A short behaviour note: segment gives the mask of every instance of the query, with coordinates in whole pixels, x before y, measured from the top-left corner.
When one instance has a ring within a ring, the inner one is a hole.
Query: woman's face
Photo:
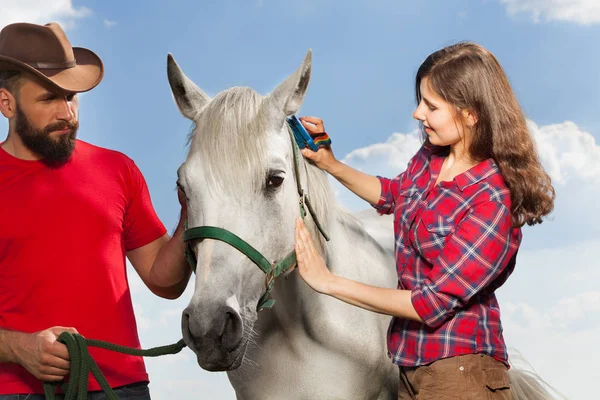
[[[452,105],[444,100],[436,93],[430,89],[428,76],[421,80],[420,84],[421,100],[413,114],[414,118],[422,122],[431,144],[438,146],[452,146],[461,143],[465,138],[463,130],[463,124],[458,119],[456,108]]]

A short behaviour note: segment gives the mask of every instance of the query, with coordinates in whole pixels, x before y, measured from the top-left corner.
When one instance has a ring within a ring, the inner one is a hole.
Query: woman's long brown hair
[[[520,227],[526,223],[532,225],[542,222],[542,218],[553,210],[555,194],[550,178],[541,164],[531,134],[526,125],[526,120],[503,70],[493,54],[477,44],[466,42],[462,42],[444,48],[433,53],[423,62],[418,71],[415,86],[417,102],[421,101],[420,85],[422,80],[427,77],[431,89],[449,103],[456,107],[456,117],[461,115],[460,110],[470,110],[476,115],[477,121],[472,128],[472,137],[468,151],[471,158],[477,161],[494,158],[510,191],[512,200],[511,213],[513,226]],[[427,135],[423,133],[427,143]]]

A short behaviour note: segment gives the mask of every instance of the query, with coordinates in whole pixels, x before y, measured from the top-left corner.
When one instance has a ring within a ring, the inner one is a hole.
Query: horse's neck
[[[372,285],[390,287],[395,287],[396,281],[396,273],[393,255],[383,248],[364,228],[357,219],[343,211],[338,210],[335,217],[331,222],[331,242],[327,243],[325,252],[327,265],[333,274],[342,276]]]

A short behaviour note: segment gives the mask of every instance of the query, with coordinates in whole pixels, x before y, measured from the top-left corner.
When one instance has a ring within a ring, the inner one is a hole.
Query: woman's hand
[[[322,147],[319,147],[316,153],[307,148],[301,150],[303,156],[313,162],[318,168],[330,173],[332,168],[338,163],[338,160],[336,159],[330,146]],[[311,134],[316,134],[325,132],[323,120],[319,118],[307,116],[308,117],[300,117],[299,119],[310,135]]]
[[[302,155],[314,163],[319,168],[325,171],[335,178],[346,187],[357,195],[371,204],[376,205],[380,201],[381,193],[381,184],[379,178],[364,173],[351,167],[336,159],[330,147],[331,146],[320,147],[316,153],[308,149],[302,149]],[[302,124],[310,134],[313,134],[325,132],[324,124],[322,119],[314,117],[301,117],[300,120]]]
[[[328,269],[322,256],[317,252],[309,233],[300,217],[296,222],[296,243],[295,247],[298,269],[300,275],[311,288],[320,293],[327,294],[331,283],[335,277]]]

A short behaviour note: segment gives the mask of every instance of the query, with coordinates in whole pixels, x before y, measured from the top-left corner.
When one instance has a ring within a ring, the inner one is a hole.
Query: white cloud
[[[386,170],[403,171],[406,167],[407,163],[420,147],[421,143],[418,132],[416,130],[408,134],[393,133],[385,143],[378,143],[362,148],[357,149],[346,155],[342,161],[345,163],[350,164],[356,168],[365,172],[380,167]],[[381,175],[387,171],[380,171]]]
[[[524,243],[539,248],[549,248],[553,246],[563,247],[568,244],[600,237],[600,215],[593,210],[598,210],[598,198],[600,198],[600,147],[596,142],[592,134],[584,131],[574,123],[569,121],[563,123],[538,127],[535,123],[528,121],[529,127],[535,139],[542,163],[552,178],[554,187],[556,191],[556,198],[553,212],[543,227],[525,227],[524,232],[525,236]]]
[[[572,22],[584,25],[589,25],[595,23],[600,22],[600,2],[597,0],[500,0],[506,7],[509,15],[513,16],[520,13],[524,13],[529,14],[532,20],[537,23],[541,21],[559,21]]]
[[[165,325],[175,322],[173,321],[179,322],[181,318],[183,309],[181,308],[173,308],[171,309],[161,310],[160,315],[159,322],[164,325]],[[191,284],[190,287],[192,286]]]
[[[105,19],[104,22],[105,27],[110,29],[111,28],[117,25],[117,23],[118,22]]]
[[[133,267],[128,259],[126,259],[127,273],[130,288],[130,292],[135,295],[140,293],[144,291],[145,285]]]
[[[501,301],[504,335],[508,345],[518,350],[521,354],[534,368],[540,376],[568,398],[577,399],[591,398],[591,394],[595,392],[594,383],[600,381],[600,370],[595,366],[595,361],[600,355],[600,351],[595,345],[600,333],[600,319],[598,311],[600,307],[600,292],[589,292],[561,299],[557,302],[548,304],[544,307],[535,308],[525,302]]]
[[[139,332],[143,332],[148,330],[152,326],[152,322],[150,318],[146,316],[143,307],[138,303],[133,303],[133,307],[137,324],[138,330]]]
[[[59,22],[64,29],[67,29],[74,26],[76,20],[91,15],[93,11],[84,7],[74,7],[71,0],[55,0],[51,1],[43,0],[2,0],[0,3],[0,27],[16,22],[26,22],[42,24],[54,21]]]
[[[146,363],[148,372],[151,378],[150,386],[152,398],[161,399],[166,399],[175,397],[179,399],[193,399],[206,398],[228,400],[235,400],[235,394],[226,374],[222,372],[208,372],[201,369],[196,362],[195,358],[189,350],[184,349],[182,354],[151,359],[147,359]]]
[[[535,139],[541,159],[544,165],[554,182],[565,185],[571,180],[581,180],[596,183],[600,183],[600,148],[596,143],[593,135],[580,129],[575,123],[568,121],[560,124],[556,124],[539,127],[532,121],[528,121],[528,126]]]
[[[408,134],[398,133],[393,133],[385,143],[376,143],[372,145],[354,150],[345,156],[341,161],[359,170],[372,175],[379,175],[389,177],[393,177],[405,170],[410,159],[417,151],[421,145],[420,134],[416,130]],[[350,210],[356,211],[364,209],[366,205],[364,201],[360,199],[333,178],[330,181],[337,198],[343,206]]]
[[[589,323],[590,321],[589,316],[596,317],[600,316],[600,291],[594,291],[578,294],[572,297],[561,299],[558,303],[552,310],[550,314],[550,319],[555,323],[559,321],[558,326],[565,327],[574,323]]]

